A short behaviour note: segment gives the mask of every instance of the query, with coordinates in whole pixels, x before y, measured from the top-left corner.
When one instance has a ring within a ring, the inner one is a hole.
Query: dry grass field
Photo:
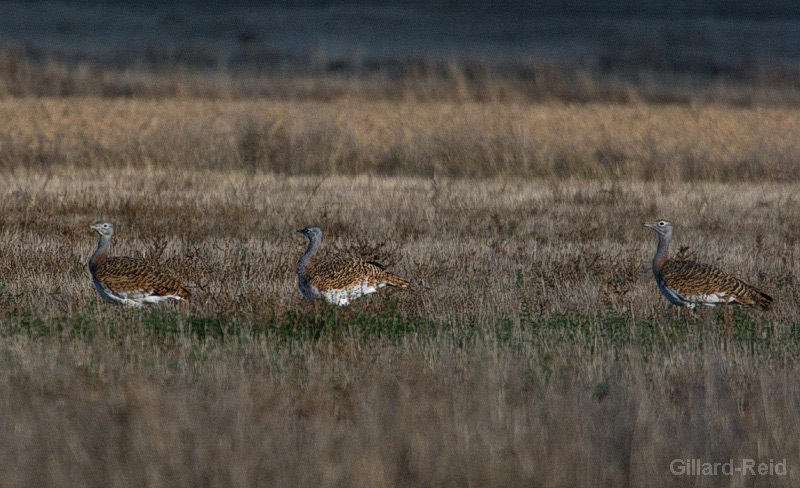
[[[0,481],[1,486],[793,486],[800,482],[800,294],[800,199],[797,162],[800,110],[711,106],[465,104],[172,101],[65,99],[0,101],[0,140]],[[666,217],[676,225],[676,249],[729,271],[774,296],[776,304],[770,312],[746,309],[679,311],[660,296],[649,269],[657,237],[640,223]],[[326,232],[321,252],[367,253],[413,283],[408,289],[385,289],[342,310],[302,302],[293,269],[306,244],[294,229],[317,224]],[[190,286],[194,300],[142,310],[119,309],[99,301],[85,265],[97,241],[88,224],[102,217],[116,223],[116,252],[160,261]],[[787,461],[786,476],[677,477],[668,470],[674,458],[721,462],[730,460]]]
[[[532,177],[553,180],[595,179],[700,182],[798,181],[800,146],[800,108],[736,108],[720,105],[616,105],[610,104],[398,103],[357,100],[332,103],[312,102],[181,100],[146,101],[139,99],[30,99],[0,99],[0,117],[9,122],[0,128],[0,166],[3,170],[73,168],[184,171],[237,171],[319,175],[360,174],[436,177]]]

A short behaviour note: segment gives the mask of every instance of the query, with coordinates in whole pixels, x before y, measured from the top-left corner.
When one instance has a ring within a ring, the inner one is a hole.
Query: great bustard
[[[389,285],[403,287],[408,286],[408,281],[393,275],[384,270],[380,264],[356,258],[334,258],[320,262],[315,258],[322,239],[322,230],[317,227],[308,227],[297,231],[306,236],[309,240],[308,248],[297,264],[298,285],[303,295],[312,301],[320,297],[331,303],[339,305],[348,305],[350,301],[364,295],[376,292],[379,288]]]
[[[190,293],[175,279],[163,271],[141,260],[128,257],[109,257],[110,244],[114,231],[113,225],[106,221],[97,221],[89,227],[96,231],[100,236],[98,247],[92,255],[89,261],[89,267],[95,287],[102,298],[109,302],[126,306],[140,306],[146,303],[155,303],[168,299],[186,300],[190,299]]]
[[[669,221],[662,220],[654,222],[647,222],[643,224],[658,233],[658,245],[652,264],[653,273],[660,291],[671,303],[693,309],[698,305],[715,306],[719,304],[734,303],[749,305],[757,305],[764,310],[768,309],[773,300],[770,296],[712,266],[687,260],[668,259],[668,250],[673,234],[673,228]]]

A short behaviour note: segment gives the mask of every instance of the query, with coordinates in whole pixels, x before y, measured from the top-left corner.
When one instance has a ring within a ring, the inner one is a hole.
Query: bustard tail
[[[766,294],[755,289],[753,289],[753,299],[755,304],[759,306],[763,310],[768,310],[773,302],[773,298]]]
[[[406,287],[409,285],[409,281],[391,274],[389,273],[385,273],[385,280],[388,285],[396,286],[401,287]]]

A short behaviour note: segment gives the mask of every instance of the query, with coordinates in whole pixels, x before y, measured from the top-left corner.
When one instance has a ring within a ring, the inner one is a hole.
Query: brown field
[[[800,295],[795,279],[800,273],[800,205],[797,160],[799,111],[793,109],[653,106],[173,101],[66,99],[0,101],[0,144],[0,485],[5,486],[582,486],[791,486],[800,483],[800,312]],[[641,221],[668,217],[676,226],[676,248],[741,277],[775,297],[774,310],[701,310],[695,317],[678,311],[659,295],[648,266],[657,240]],[[388,289],[338,311],[301,302],[293,268],[306,243],[294,230],[313,223],[326,231],[322,251],[369,252],[413,284],[406,290]],[[89,224],[103,217],[117,226],[116,253],[159,260],[190,286],[195,300],[142,311],[112,308],[97,298],[84,265],[97,242]],[[788,463],[786,476],[674,477],[668,467],[675,457],[717,462],[747,458]]]
[[[355,101],[334,103],[312,102],[167,100],[161,101],[87,99],[12,99],[0,101],[0,117],[9,122],[0,128],[0,169],[13,170],[24,168],[45,171],[57,168],[121,169],[180,171],[192,170],[265,172],[284,174],[362,174],[435,177],[529,177],[553,180],[589,179],[699,182],[798,181],[800,146],[800,108],[736,108],[714,105],[680,106],[624,105],[399,103]]]
[[[583,25],[562,26],[562,33],[540,33],[564,40],[596,43],[609,51],[578,59],[565,53],[505,55],[431,52],[377,55],[326,53],[323,45],[304,52],[282,50],[270,45],[240,45],[240,54],[231,58],[204,43],[138,45],[140,36],[124,49],[107,56],[92,49],[80,55],[66,44],[41,48],[0,38],[0,100],[21,97],[92,97],[155,99],[251,100],[258,98],[292,101],[346,101],[353,100],[432,103],[499,102],[503,103],[586,102],[678,104],[719,103],[743,106],[800,106],[800,74],[795,68],[796,54],[783,48],[797,38],[798,27],[795,19],[774,30],[779,25],[767,19],[748,26],[732,24],[724,16],[709,24],[709,18],[698,19],[691,33],[685,24],[675,30],[662,24],[646,34],[630,32],[626,17],[615,27],[586,16]],[[720,51],[718,46],[730,44],[730,36],[741,35],[744,28],[752,38],[770,37],[772,42]],[[24,4],[19,4],[12,15],[17,21],[27,17]],[[75,25],[86,22],[86,12],[76,14]],[[598,35],[592,42],[583,36],[588,28]],[[71,47],[80,51],[88,46],[79,42]],[[69,22],[59,15],[53,24]],[[611,30],[622,38],[608,39]],[[538,31],[525,21],[526,31]],[[552,23],[554,19],[539,19],[543,23]]]

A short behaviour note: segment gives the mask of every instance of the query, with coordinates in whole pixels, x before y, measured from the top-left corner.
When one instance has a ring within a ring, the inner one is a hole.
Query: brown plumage
[[[187,289],[167,273],[144,261],[128,257],[108,257],[113,227],[109,222],[99,221],[90,227],[100,234],[100,241],[97,249],[89,260],[89,267],[96,289],[103,299],[109,302],[129,306],[139,306],[145,303],[155,303],[168,299],[188,300],[191,296]]]
[[[368,286],[377,286],[381,283],[402,287],[408,286],[409,282],[387,272],[379,263],[357,259],[334,258],[330,260],[318,263],[313,258],[306,269],[308,283],[318,288],[321,292],[352,287],[364,283]]]
[[[692,261],[669,260],[660,268],[661,276],[665,285],[677,291],[682,296],[701,302],[703,297],[719,296],[721,302],[727,301],[747,305],[757,305],[766,311],[773,301],[771,297],[748,284],[712,266]]]
[[[773,301],[771,297],[748,284],[712,266],[689,260],[668,259],[668,248],[672,238],[673,230],[669,222],[663,220],[655,222],[648,222],[644,224],[655,230],[659,237],[658,248],[653,260],[653,273],[662,294],[672,303],[685,306],[691,309],[700,304],[710,306],[728,303],[736,303],[746,305],[757,305],[766,311]]]
[[[175,279],[166,273],[143,261],[128,257],[106,257],[102,255],[94,258],[90,263],[90,267],[94,272],[95,278],[111,291],[115,293],[130,293],[135,291],[144,296],[154,295],[159,296],[166,296],[171,295],[186,300],[190,298],[189,291]]]
[[[316,227],[311,227],[298,231],[309,237],[309,247],[297,264],[298,284],[303,295],[312,300],[322,297],[329,302],[341,305],[347,305],[351,300],[376,291],[386,285],[402,287],[408,286],[409,282],[386,271],[380,264],[370,261],[354,258],[337,258],[321,261],[316,258],[316,253],[321,242],[322,231]]]

